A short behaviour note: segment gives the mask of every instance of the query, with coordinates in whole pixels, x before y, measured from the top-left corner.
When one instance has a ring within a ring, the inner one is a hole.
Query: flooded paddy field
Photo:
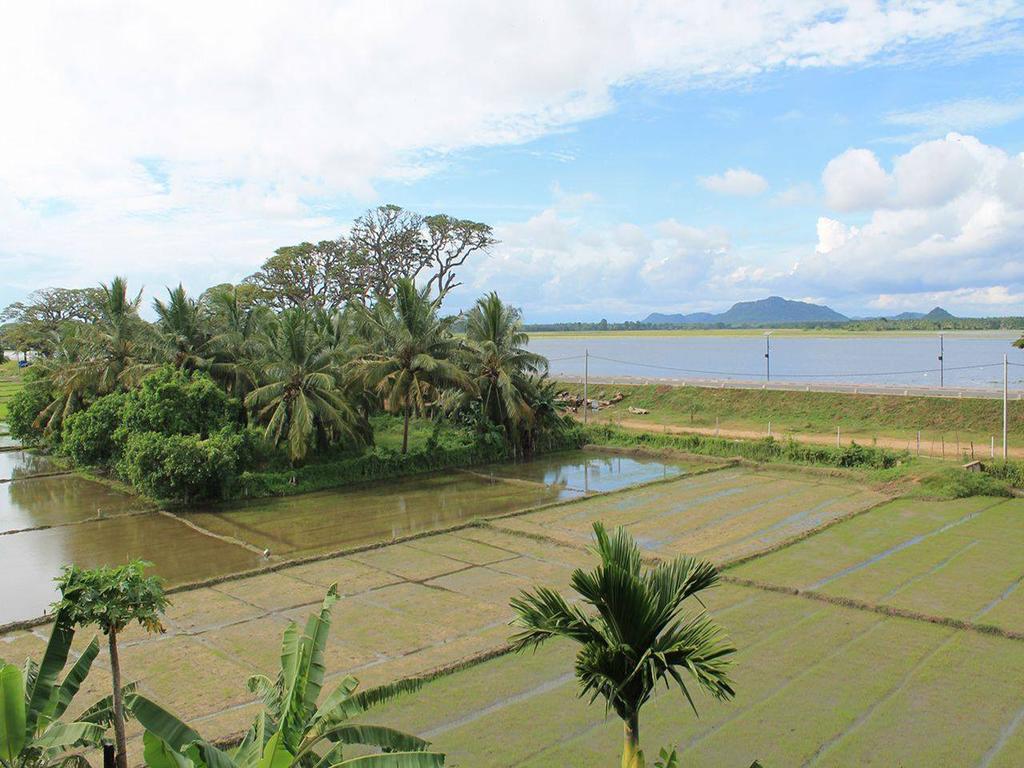
[[[0,452],[0,561],[19,576],[0,585],[0,624],[32,618],[43,614],[56,596],[52,582],[63,564],[75,563],[84,567],[123,562],[136,556],[150,561],[170,586],[236,573],[286,560],[375,543],[593,493],[683,473],[706,464],[580,451],[548,456],[534,464],[489,465],[483,472],[456,471],[294,496],[167,514],[158,513],[136,498],[75,474],[53,474],[60,470],[48,459],[23,451]]]
[[[94,529],[96,542],[109,538],[108,524],[136,525],[138,542],[124,546],[195,579],[191,569],[245,570],[259,534],[294,552],[312,552],[332,537],[378,535],[368,528],[346,533],[350,506],[391,523],[395,532],[458,521],[474,504],[490,516],[479,525],[296,565],[173,594],[164,636],[127,633],[122,662],[142,691],[185,718],[208,738],[226,737],[247,727],[259,705],[245,687],[246,676],[277,669],[281,633],[289,620],[305,620],[333,582],[341,591],[325,656],[328,686],[350,673],[367,687],[442,671],[419,692],[399,699],[373,717],[431,740],[453,766],[558,766],[607,764],[621,748],[621,723],[577,697],[572,648],[556,642],[534,654],[489,658],[509,641],[510,599],[523,589],[546,584],[569,598],[572,569],[594,565],[587,547],[593,520],[630,528],[653,558],[698,552],[721,563],[754,557],[725,571],[726,582],[712,591],[707,605],[739,650],[733,674],[737,697],[728,703],[695,696],[701,717],[694,717],[682,696],[659,693],[642,715],[642,735],[649,750],[675,743],[686,766],[748,765],[756,758],[768,765],[955,765],[1016,766],[1024,762],[1024,651],[1019,610],[1024,514],[1023,501],[975,498],[951,502],[892,500],[858,482],[805,473],[730,466],[664,482],[586,497],[579,486],[580,456],[570,456],[563,466],[505,466],[383,484],[288,499],[272,499],[187,517],[204,530],[220,519],[226,533],[247,535],[246,546],[229,544],[166,515],[147,513],[9,535],[0,540]],[[43,651],[47,629],[0,632],[0,655],[14,660]],[[283,515],[290,525],[270,529],[255,513],[260,508]],[[609,473],[618,457],[600,455],[584,474]],[[988,629],[952,626],[947,620],[980,616]],[[509,517],[500,511],[547,501],[561,502]],[[149,554],[145,547],[174,540],[173,552]],[[134,724],[129,748],[139,757],[142,741]],[[622,463],[621,479],[649,471]],[[939,617],[893,616],[892,607]],[[808,594],[780,594],[779,588],[809,590]],[[29,550],[42,551],[42,538],[30,542]],[[195,682],[182,690],[181,675]]]

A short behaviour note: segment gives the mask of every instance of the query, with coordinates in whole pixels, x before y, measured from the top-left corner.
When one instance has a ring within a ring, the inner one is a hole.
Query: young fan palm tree
[[[192,371],[207,367],[207,362],[204,356],[204,349],[208,341],[208,335],[203,326],[203,308],[201,302],[189,297],[180,283],[175,289],[168,289],[169,298],[166,303],[158,299],[154,299],[153,306],[159,318],[157,328],[170,361],[176,368]]]
[[[380,297],[374,308],[360,310],[363,335],[368,341],[350,367],[369,390],[383,399],[384,406],[390,413],[401,413],[404,419],[402,453],[407,453],[409,424],[412,413],[423,414],[436,401],[441,388],[454,387],[472,391],[474,385],[454,361],[461,347],[450,331],[454,318],[438,318],[439,301],[430,299],[428,289],[418,290],[411,279],[403,278],[396,282],[394,298]]]
[[[576,674],[581,686],[580,696],[590,696],[591,703],[601,696],[624,722],[623,768],[642,768],[644,764],[639,745],[639,713],[659,683],[675,684],[697,712],[683,673],[689,673],[696,685],[719,699],[735,695],[727,674],[733,647],[723,641],[721,629],[703,610],[691,617],[684,612],[686,600],[717,584],[718,573],[711,563],[683,556],[644,570],[639,545],[622,527],[609,535],[599,521],[593,525],[596,539],[594,550],[602,562],[592,571],[574,570],[570,583],[593,612],[569,604],[557,591],[542,587],[513,599],[510,604],[517,614],[512,624],[521,630],[511,639],[516,650],[535,647],[556,636],[571,639],[581,646],[576,658]]]
[[[534,411],[529,401],[530,377],[546,369],[546,358],[527,350],[528,336],[524,331],[519,313],[516,309],[503,303],[496,293],[492,292],[479,300],[468,314],[466,331],[468,368],[481,402],[482,413],[491,423],[503,426],[509,440],[518,445],[534,421]]]
[[[314,443],[319,440],[323,445],[340,436],[357,441],[360,437],[357,427],[358,416],[346,400],[339,384],[340,373],[337,355],[328,342],[318,331],[313,318],[301,308],[283,311],[276,323],[269,327],[266,348],[267,359],[262,367],[259,386],[246,396],[245,405],[254,411],[258,421],[266,424],[265,436],[276,446],[286,441],[289,457],[294,465],[303,461]]]

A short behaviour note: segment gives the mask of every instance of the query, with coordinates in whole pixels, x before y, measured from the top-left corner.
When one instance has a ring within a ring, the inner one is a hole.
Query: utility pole
[[[772,331],[768,331],[764,334],[766,344],[764,358],[765,356],[765,369],[766,381],[770,383],[770,338]]]
[[[584,388],[583,392],[584,398],[584,424],[588,424],[589,410],[588,389],[589,367],[589,350],[585,348]]]
[[[944,387],[944,341],[943,334],[939,333],[940,349],[938,359],[940,366],[940,388]]]
[[[1004,461],[1008,458],[1007,432],[1008,424],[1008,357],[1004,352],[1003,367],[1003,404],[1002,445],[1002,457]]]

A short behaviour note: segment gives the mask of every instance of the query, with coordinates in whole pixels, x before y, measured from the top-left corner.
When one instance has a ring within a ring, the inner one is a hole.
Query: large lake
[[[592,377],[617,377],[763,381],[765,377],[765,339],[763,335],[607,335],[532,337],[529,348],[550,358],[552,375],[582,376],[584,350],[590,350],[589,372]],[[939,387],[939,334],[835,336],[801,336],[781,334],[771,336],[771,381],[852,383]],[[1009,369],[1010,387],[1024,387],[1024,351],[1010,346],[1021,334],[1012,332],[946,333],[943,338],[946,387],[1002,388],[1002,358],[1006,353],[1013,364]]]

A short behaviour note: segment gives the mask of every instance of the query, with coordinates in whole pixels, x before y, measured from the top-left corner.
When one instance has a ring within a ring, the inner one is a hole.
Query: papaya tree
[[[248,690],[260,697],[263,707],[239,745],[231,750],[220,749],[154,701],[136,693],[128,697],[127,705],[144,729],[144,757],[148,768],[324,768],[331,766],[358,768],[434,768],[444,765],[444,755],[427,751],[429,743],[415,736],[387,727],[353,721],[372,707],[419,688],[420,682],[405,682],[359,692],[357,679],[347,676],[320,702],[326,672],[324,652],[330,627],[330,611],[338,598],[336,584],[329,590],[319,612],[310,616],[302,633],[293,621],[284,630],[280,668],[275,680],[259,675],[248,678]],[[363,745],[383,750],[346,759],[342,749],[350,745]]]
[[[94,638],[62,678],[74,636],[74,629],[59,615],[40,662],[28,658],[22,667],[0,660],[0,764],[5,768],[49,768],[53,766],[89,767],[83,756],[71,750],[98,747],[110,723],[112,712],[111,697],[102,698],[69,722],[62,720],[88,674],[99,651],[99,642]]]
[[[98,626],[107,637],[113,687],[112,696],[112,722],[115,734],[117,768],[128,768],[125,731],[124,701],[117,643],[117,635],[135,620],[149,632],[164,632],[160,619],[167,604],[160,579],[154,576],[145,576],[144,571],[150,564],[140,560],[134,560],[122,566],[82,569],[76,566],[66,566],[57,582],[62,598],[54,605],[55,613],[63,617],[72,626]]]

